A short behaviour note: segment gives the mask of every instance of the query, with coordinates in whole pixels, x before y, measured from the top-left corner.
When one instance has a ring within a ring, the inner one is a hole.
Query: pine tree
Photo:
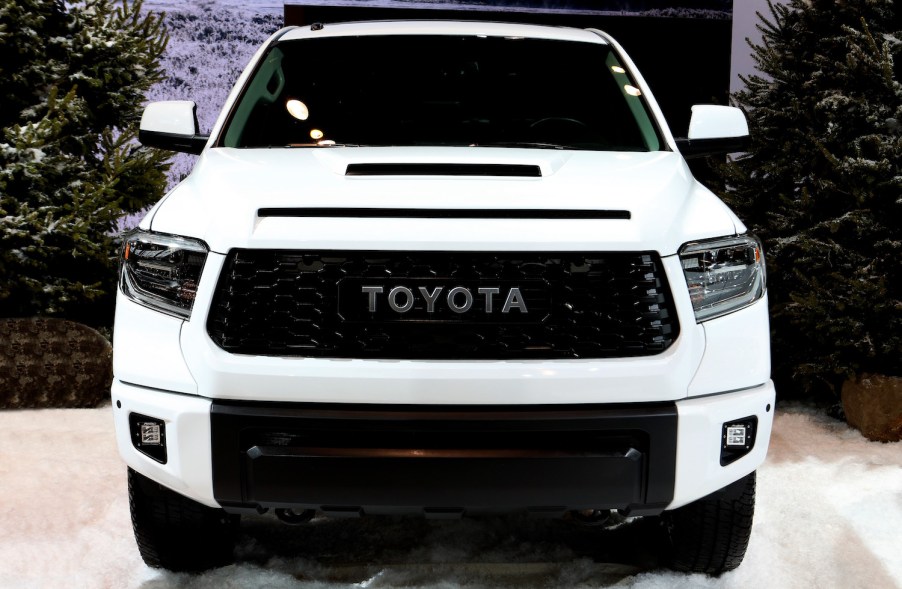
[[[757,67],[763,74],[742,79],[747,87],[733,97],[749,118],[752,144],[747,154],[722,168],[727,201],[766,242],[775,381],[783,395],[792,391],[814,395],[835,394],[844,379],[862,371],[898,375],[902,372],[902,301],[900,297],[900,256],[902,249],[899,221],[902,216],[902,87],[898,68],[902,59],[902,45],[898,15],[893,15],[893,0],[791,0],[784,5],[769,3],[770,18],[761,17],[762,45],[752,47]]]
[[[137,145],[136,138],[145,92],[163,76],[158,62],[168,40],[160,16],[142,14],[140,1],[132,4],[95,0],[70,5],[58,0],[0,0],[0,243],[0,316],[57,315],[102,327],[111,323],[116,276],[117,223],[124,214],[140,211],[161,197],[165,186],[166,155]]]

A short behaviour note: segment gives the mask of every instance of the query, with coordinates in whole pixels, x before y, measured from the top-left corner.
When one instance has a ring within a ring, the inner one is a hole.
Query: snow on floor
[[[759,470],[756,520],[746,560],[740,568],[717,579],[665,571],[659,564],[660,532],[652,520],[634,520],[608,532],[564,522],[504,517],[443,522],[412,518],[317,519],[302,528],[286,527],[265,516],[245,523],[235,565],[193,576],[148,569],[141,561],[132,537],[125,487],[125,468],[115,448],[110,409],[0,411],[0,589],[71,588],[197,589],[263,587],[269,589],[370,587],[491,588],[572,587],[697,588],[737,587],[902,589],[902,444],[870,443],[845,425],[801,407],[779,407],[767,462]]]

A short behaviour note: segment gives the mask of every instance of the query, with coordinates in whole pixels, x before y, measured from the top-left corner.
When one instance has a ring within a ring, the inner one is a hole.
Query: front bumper
[[[418,511],[443,513],[521,509],[554,512],[570,509],[624,509],[637,513],[654,513],[680,506],[712,493],[756,469],[765,458],[773,414],[774,392],[772,383],[740,391],[667,403],[505,407],[365,406],[218,402],[203,398],[144,388],[116,381],[112,389],[119,452],[133,469],[205,505],[234,508],[271,507],[315,508],[331,512],[379,512]],[[131,439],[128,420],[131,412],[158,418],[166,422],[168,462],[161,464],[137,450]],[[751,416],[758,418],[757,442],[748,454],[726,466],[719,464],[723,423]]]

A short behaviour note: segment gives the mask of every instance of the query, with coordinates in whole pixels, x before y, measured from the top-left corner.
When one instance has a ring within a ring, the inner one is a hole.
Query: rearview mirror
[[[143,112],[139,130],[139,140],[143,145],[172,151],[196,154],[201,154],[210,136],[199,134],[199,127],[196,115],[196,104],[192,101],[162,101],[148,104]]]
[[[676,140],[678,148],[686,159],[698,158],[744,151],[747,147],[749,139],[749,130],[745,115],[740,108],[716,105],[694,105],[692,109],[692,114],[687,138],[680,138]]]

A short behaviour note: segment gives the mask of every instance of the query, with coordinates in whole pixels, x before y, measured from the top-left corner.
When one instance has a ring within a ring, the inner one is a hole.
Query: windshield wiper
[[[556,149],[562,150],[565,149],[581,149],[570,145],[541,142],[517,141],[505,141],[501,142],[472,143],[471,146],[478,147],[500,147],[523,148]]]
[[[269,147],[299,148],[320,148],[343,147],[365,147],[361,144],[341,143],[293,143],[279,146],[275,145]]]

